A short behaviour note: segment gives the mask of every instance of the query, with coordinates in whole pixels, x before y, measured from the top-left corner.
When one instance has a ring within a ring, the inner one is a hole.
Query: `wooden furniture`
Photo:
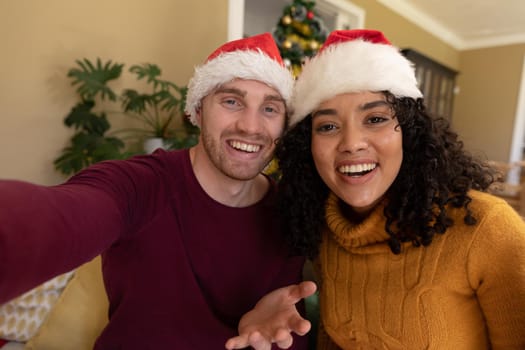
[[[502,182],[494,183],[489,189],[489,193],[491,193],[506,200],[524,219],[525,217],[525,161],[520,161],[509,163],[494,161],[489,161],[489,164],[499,170]],[[507,180],[507,176],[510,171],[518,168],[520,172],[520,182],[517,184],[509,183]]]
[[[437,62],[415,50],[409,48],[401,50],[401,53],[414,64],[416,77],[420,89],[424,96],[427,111],[432,115],[445,118],[450,121],[452,116],[452,112],[455,89],[455,82],[458,72]]]

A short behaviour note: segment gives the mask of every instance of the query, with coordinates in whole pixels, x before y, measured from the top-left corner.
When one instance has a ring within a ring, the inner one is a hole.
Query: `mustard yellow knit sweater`
[[[479,222],[476,226],[463,225],[463,212],[455,209],[451,210],[456,223],[443,235],[437,235],[430,246],[417,248],[405,243],[401,255],[394,255],[385,242],[388,237],[384,229],[383,207],[379,207],[363,222],[356,226],[345,219],[341,214],[337,198],[332,194],[328,200],[326,216],[328,229],[324,233],[318,263],[321,281],[320,292],[321,325],[318,340],[318,349],[442,349],[446,350],[525,349],[525,222],[502,200],[484,193],[472,192],[471,208]]]

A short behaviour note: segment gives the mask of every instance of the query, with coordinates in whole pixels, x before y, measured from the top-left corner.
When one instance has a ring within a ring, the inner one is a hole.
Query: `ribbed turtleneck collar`
[[[391,250],[386,242],[390,238],[385,229],[385,218],[383,212],[384,204],[377,205],[368,216],[361,222],[357,224],[350,221],[343,216],[340,199],[332,192],[327,200],[325,217],[330,234],[339,244],[347,250],[356,253],[377,253]]]

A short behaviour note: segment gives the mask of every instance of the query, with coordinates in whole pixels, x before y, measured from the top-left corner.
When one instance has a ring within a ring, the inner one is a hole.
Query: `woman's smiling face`
[[[399,172],[403,158],[402,139],[402,134],[393,110],[382,93],[362,92],[341,94],[322,103],[312,114],[312,154],[318,173],[329,188],[357,213],[365,214],[373,208],[384,196]]]

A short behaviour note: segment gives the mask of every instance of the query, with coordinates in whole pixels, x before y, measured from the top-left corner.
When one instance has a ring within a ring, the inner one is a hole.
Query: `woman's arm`
[[[525,349],[525,224],[522,218],[509,206],[502,204],[497,204],[492,207],[486,218],[483,218],[469,252],[468,264],[469,278],[471,284],[476,293],[485,320],[492,349]]]

